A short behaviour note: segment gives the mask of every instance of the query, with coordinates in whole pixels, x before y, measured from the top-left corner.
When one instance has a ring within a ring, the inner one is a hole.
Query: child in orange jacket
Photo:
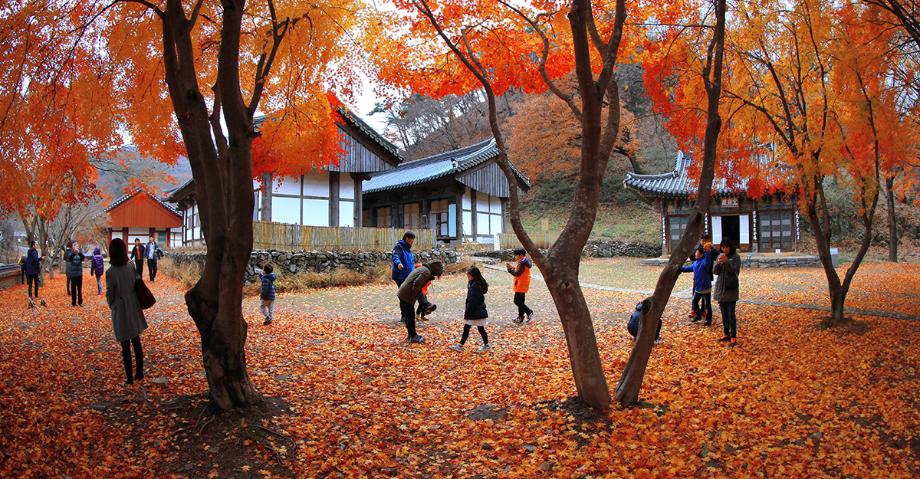
[[[526,250],[523,248],[514,249],[515,263],[506,263],[507,271],[514,276],[513,290],[514,292],[514,303],[518,308],[518,316],[513,321],[514,323],[531,322],[533,318],[533,312],[525,303],[525,298],[530,286],[532,262],[526,256]]]

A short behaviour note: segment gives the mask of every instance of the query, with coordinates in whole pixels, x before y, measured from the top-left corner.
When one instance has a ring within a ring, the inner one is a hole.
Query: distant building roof
[[[395,169],[382,172],[363,182],[363,193],[372,193],[421,184],[446,176],[458,174],[498,157],[498,149],[494,139],[491,138],[462,148],[441,153],[420,159],[403,163]],[[513,170],[525,187],[530,187],[530,183],[527,177],[512,165]]]
[[[697,192],[697,179],[691,179],[687,171],[692,161],[692,155],[678,152],[674,170],[668,173],[654,174],[645,174],[627,173],[623,182],[625,186],[646,196],[660,198],[685,198]],[[714,178],[712,189],[717,197],[732,197],[737,196],[745,191],[747,186],[747,179],[740,180],[738,185],[730,187],[724,178]]]
[[[113,201],[105,211],[110,212],[114,209],[139,193],[145,193],[159,204],[177,216],[181,216],[181,213],[176,208],[169,204],[163,199],[156,196],[141,188],[136,188],[135,190],[129,193],[125,194]]]

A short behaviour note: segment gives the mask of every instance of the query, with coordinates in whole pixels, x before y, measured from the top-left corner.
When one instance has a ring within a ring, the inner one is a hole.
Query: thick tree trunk
[[[897,227],[897,220],[895,206],[895,202],[893,190],[894,177],[887,177],[885,181],[886,190],[885,191],[887,208],[889,241],[889,262],[898,262],[898,247],[899,239]]]
[[[599,353],[592,318],[578,280],[580,258],[557,258],[551,255],[547,259],[552,266],[540,268],[559,314],[568,347],[568,351],[578,396],[590,406],[600,409],[606,409],[610,402],[610,395]]]

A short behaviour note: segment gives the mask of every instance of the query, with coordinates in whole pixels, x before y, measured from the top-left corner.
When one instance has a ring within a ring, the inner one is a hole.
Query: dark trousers
[[[130,383],[133,382],[133,378],[139,379],[143,378],[143,352],[140,337],[138,336],[130,340],[121,341],[122,355],[123,363],[126,376],[126,382]],[[132,376],[131,345],[133,345],[136,367],[134,376]]]
[[[429,307],[431,303],[427,300],[427,296],[423,293],[420,293],[418,297],[418,306],[416,309],[416,314],[420,315],[424,313],[425,310]]]
[[[33,297],[32,287],[34,282],[34,297],[37,298],[39,297],[39,279],[37,274],[33,274],[29,275],[26,275],[28,286],[28,290],[29,298]]]
[[[77,304],[82,305],[83,300],[82,293],[83,276],[77,276],[75,277],[67,277],[70,281],[70,288],[72,303],[73,306],[76,306]]]
[[[21,284],[26,284],[26,277],[25,266],[21,267]]]
[[[400,300],[401,315],[406,325],[409,340],[417,335],[416,328],[416,322],[414,306],[415,304]]]
[[[736,302],[732,301],[733,302],[719,302],[719,305],[722,316],[723,330],[725,337],[736,338],[737,331],[736,318]]]
[[[149,280],[154,283],[157,272],[157,260],[151,259],[147,259],[147,264],[149,275]]]
[[[460,343],[462,346],[468,339],[471,328],[471,325],[465,324]],[[477,328],[482,338],[484,345],[488,344],[488,337],[484,326],[478,326]]]
[[[141,257],[141,259],[136,259],[135,262],[135,266],[136,272],[139,276],[143,276],[144,261]]]
[[[67,295],[71,295],[72,294],[71,291],[72,291],[71,286],[71,278],[70,276],[66,276],[66,289]]]
[[[522,318],[526,315],[532,315],[533,311],[525,304],[526,293],[516,292],[514,295],[514,303],[518,308],[518,318]]]
[[[706,311],[706,321],[711,323],[713,312],[711,302],[711,293],[697,293],[695,292],[693,297],[692,306],[692,311],[696,317],[702,311]]]

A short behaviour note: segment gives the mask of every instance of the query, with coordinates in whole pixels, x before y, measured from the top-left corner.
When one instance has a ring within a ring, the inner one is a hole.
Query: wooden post
[[[354,185],[354,223],[355,228],[363,228],[363,207],[362,188],[363,174],[357,173],[351,173],[350,176],[352,177]]]
[[[478,242],[478,235],[479,227],[478,229],[477,208],[477,190],[470,188],[471,214],[471,226],[472,230],[470,233],[472,236],[472,242]],[[458,207],[459,214],[462,218],[462,201],[459,208]]]
[[[261,209],[260,220],[270,222],[272,217],[272,177],[271,173],[264,173],[262,176],[262,182]]]
[[[329,171],[329,226],[334,227],[339,226],[339,216],[340,184],[339,172],[335,171]]]
[[[461,186],[455,196],[455,222],[456,236],[458,240],[458,243],[462,244],[464,234],[462,226],[463,203],[463,197],[464,189],[461,184]]]

